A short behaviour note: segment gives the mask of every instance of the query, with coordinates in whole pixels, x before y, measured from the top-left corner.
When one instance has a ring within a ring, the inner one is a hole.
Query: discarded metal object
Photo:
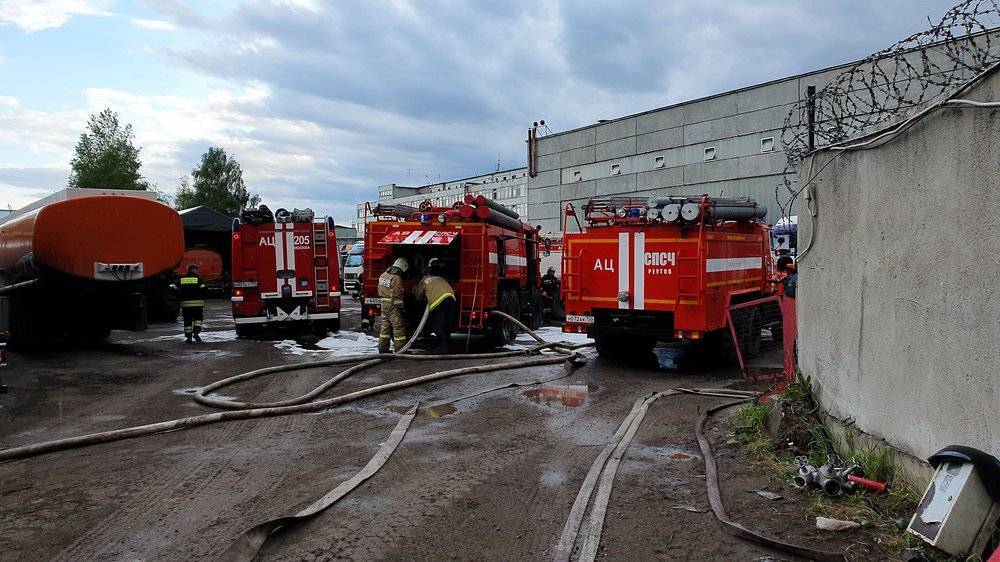
[[[849,481],[870,491],[877,492],[881,492],[885,491],[887,487],[886,483],[860,477],[852,474],[847,477]]]
[[[808,458],[803,456],[796,457],[795,464],[798,468],[798,473],[792,478],[792,484],[796,487],[802,489],[812,487],[821,489],[830,497],[838,497],[845,491],[852,491],[856,483],[849,478],[859,467],[856,462],[847,467],[841,467],[841,460],[838,455],[832,454],[827,457],[827,463],[818,468],[808,464]]]
[[[929,544],[953,556],[963,557],[967,555],[978,556],[983,552],[1000,514],[1000,460],[987,453],[969,447],[952,445],[931,456],[928,460],[937,469],[909,524],[908,531]]]

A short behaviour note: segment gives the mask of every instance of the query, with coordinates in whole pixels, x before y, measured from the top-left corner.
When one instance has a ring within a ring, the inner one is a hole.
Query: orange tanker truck
[[[184,239],[179,214],[147,192],[69,188],[42,199],[0,220],[0,297],[7,300],[6,312],[14,342],[39,341],[64,337],[94,341],[104,340],[112,329],[141,330],[146,329],[146,295],[173,273],[184,252]]]

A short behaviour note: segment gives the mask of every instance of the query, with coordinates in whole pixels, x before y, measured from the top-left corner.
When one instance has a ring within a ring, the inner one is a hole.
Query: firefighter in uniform
[[[180,296],[185,338],[188,343],[192,343],[192,336],[197,343],[202,341],[199,334],[203,324],[203,293],[205,285],[197,274],[197,265],[192,263],[187,267],[187,274],[179,279],[178,285],[171,285],[171,289],[179,290]]]
[[[397,351],[407,342],[408,338],[404,313],[404,301],[405,289],[402,277],[410,267],[407,260],[401,257],[396,259],[390,268],[379,277],[378,292],[381,302],[381,323],[379,337],[379,353],[388,353],[392,341]]]
[[[448,344],[454,320],[456,301],[455,294],[451,286],[445,278],[438,275],[440,271],[440,262],[435,258],[428,263],[427,274],[414,286],[414,295],[417,300],[425,299],[430,312],[428,323],[429,330],[435,334],[438,340],[436,353],[443,354],[448,354]]]

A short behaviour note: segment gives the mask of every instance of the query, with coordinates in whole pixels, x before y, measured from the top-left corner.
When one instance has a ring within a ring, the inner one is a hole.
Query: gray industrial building
[[[450,204],[468,193],[483,193],[515,208],[529,223],[541,225],[543,233],[561,233],[561,214],[567,202],[579,208],[591,198],[603,196],[700,195],[748,197],[768,207],[767,222],[774,223],[782,216],[776,197],[776,187],[783,183],[786,159],[781,140],[784,121],[795,104],[806,99],[810,85],[819,90],[857,62],[853,62],[635,114],[529,140],[529,154],[533,166],[418,187],[404,187],[392,184],[379,187],[379,202],[414,204],[429,198],[440,204]],[[905,55],[918,65],[919,51]],[[358,207],[359,224],[363,222],[364,203]],[[938,57],[933,47],[926,52],[929,57]],[[937,92],[927,91],[924,102]],[[794,215],[794,206],[784,210]]]
[[[497,190],[496,200],[512,206],[532,224],[540,224],[544,233],[561,233],[561,213],[567,201],[578,207],[594,196],[709,194],[753,198],[769,207],[768,221],[773,222],[778,216],[774,187],[781,182],[786,160],[780,144],[781,129],[792,105],[804,97],[808,85],[823,86],[849,64],[745,88],[536,138],[534,178],[523,168],[417,187],[405,187],[394,184],[379,186],[379,202],[416,204],[428,198],[445,205],[458,200],[466,192],[491,194]],[[364,203],[358,206],[359,224],[364,220]],[[506,187],[513,188],[518,195],[504,198]]]
[[[411,205],[415,207],[425,200],[430,200],[439,206],[449,206],[464,199],[466,194],[478,195],[482,194],[503,204],[525,217],[529,214],[527,209],[528,177],[526,168],[515,168],[471,177],[414,187],[389,184],[378,186],[378,203]],[[363,230],[363,223],[371,219],[365,202],[357,206],[359,232]]]

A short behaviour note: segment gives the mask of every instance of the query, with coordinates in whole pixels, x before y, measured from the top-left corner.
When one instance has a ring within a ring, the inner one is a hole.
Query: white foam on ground
[[[534,331],[536,334],[543,339],[550,342],[564,342],[572,344],[588,343],[594,341],[585,334],[575,333],[563,333],[560,327],[550,326],[546,326]],[[516,338],[514,344],[528,345],[528,346],[536,344],[536,340],[526,333],[521,333]]]
[[[322,339],[315,344],[319,349],[306,349],[293,340],[284,340],[276,343],[275,347],[294,355],[317,354],[331,354],[335,356],[344,356],[374,353],[378,352],[378,339],[363,333],[348,331],[341,331]]]
[[[210,342],[233,341],[237,339],[237,335],[235,330],[219,330],[217,331],[202,331],[199,334],[203,342]],[[168,341],[177,340],[182,341],[186,338],[182,332],[177,334],[169,335],[143,339],[127,340],[121,340],[115,342],[117,343],[141,343],[163,341]]]

